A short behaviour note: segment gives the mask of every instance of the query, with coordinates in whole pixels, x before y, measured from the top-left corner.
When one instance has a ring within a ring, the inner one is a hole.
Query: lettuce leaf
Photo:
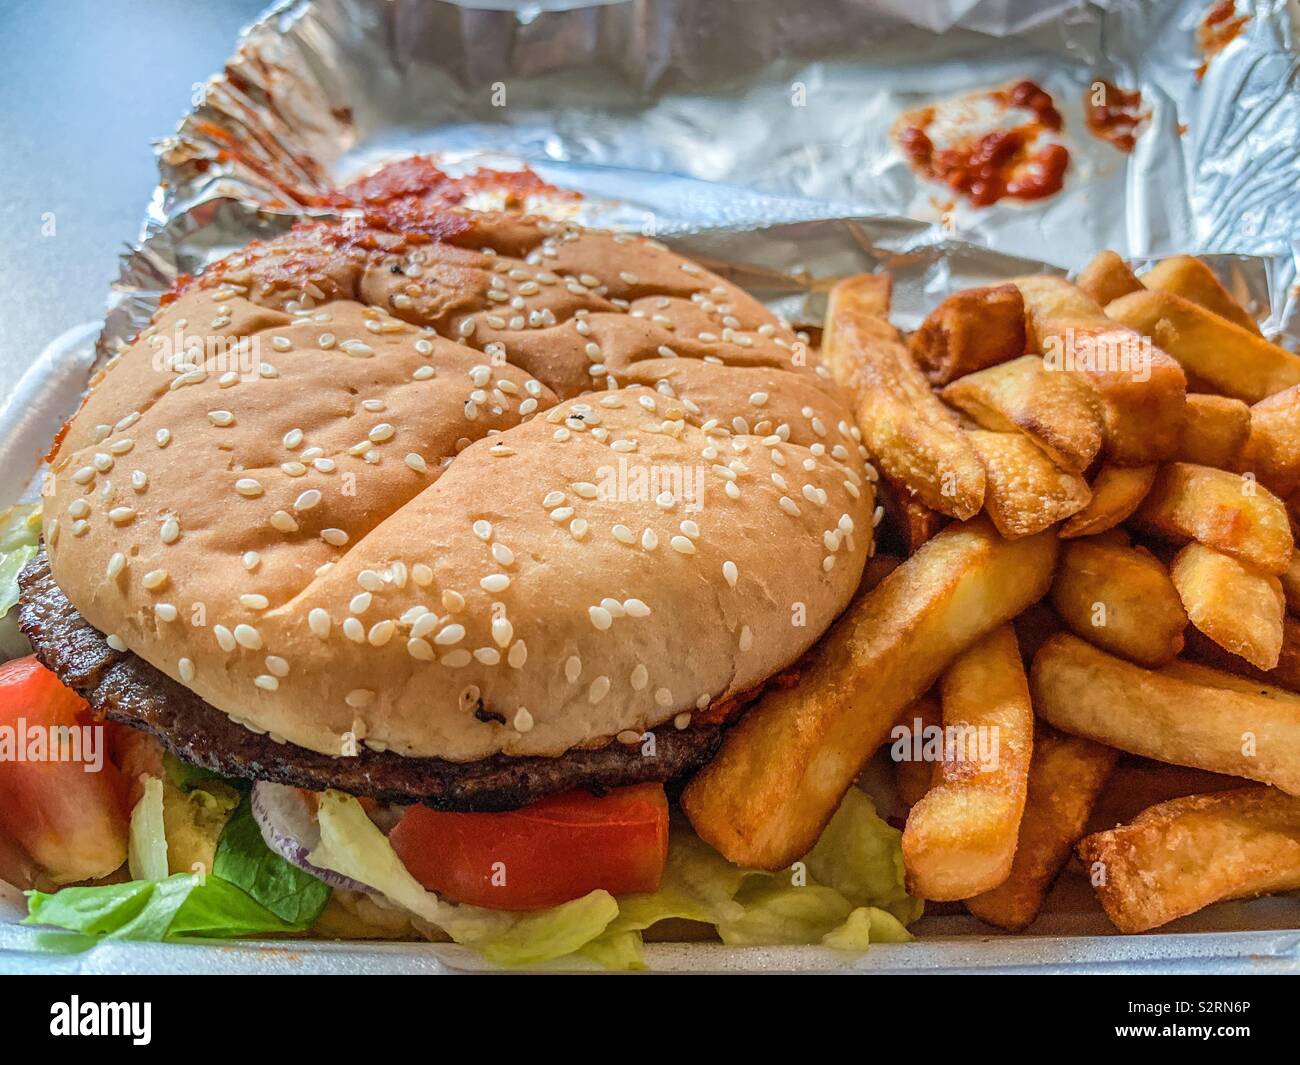
[[[133,879],[159,881],[167,878],[169,870],[167,844],[164,826],[163,783],[160,778],[149,776],[144,779],[143,791],[130,814],[128,849],[128,868]]]
[[[41,508],[39,504],[17,504],[0,513],[0,617],[4,616],[17,602],[19,597],[17,581],[18,573],[36,553],[41,527]]]
[[[28,914],[23,924],[51,926],[92,936],[117,939],[160,941],[199,937],[228,937],[303,931],[306,927],[283,921],[237,887],[215,876],[203,878],[189,873],[178,873],[159,881],[137,880],[121,884],[65,888],[55,893],[28,892]]]
[[[249,799],[245,797],[226,823],[217,844],[212,870],[215,877],[238,888],[290,926],[305,928],[310,926],[325,907],[331,892],[330,887],[311,874],[291,864],[268,847],[253,816]]]

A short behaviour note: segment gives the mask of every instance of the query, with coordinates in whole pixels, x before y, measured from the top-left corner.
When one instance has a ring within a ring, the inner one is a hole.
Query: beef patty
[[[134,654],[112,650],[104,636],[80,615],[53,578],[43,550],[20,574],[19,626],[32,644],[38,660],[87,701],[96,715],[154,734],[176,757],[229,777],[272,781],[318,791],[331,788],[392,803],[422,803],[438,809],[478,812],[514,809],[550,794],[578,788],[595,791],[642,782],[665,782],[694,773],[711,758],[721,739],[720,725],[697,725],[679,731],[670,726],[654,732],[653,757],[642,753],[647,744],[627,746],[613,741],[597,748],[573,749],[558,757],[514,757],[499,755],[467,763],[360,749],[356,757],[331,757],[283,742],[245,728]]]

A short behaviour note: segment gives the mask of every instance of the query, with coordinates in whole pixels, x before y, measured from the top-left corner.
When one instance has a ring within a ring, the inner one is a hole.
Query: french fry
[[[993,888],[1007,879],[1016,849],[1033,740],[1033,716],[1026,679],[1013,628],[1004,624],[957,657],[940,681],[945,736],[961,736],[938,766],[932,787],[909,814],[901,842],[908,892],[915,896],[940,901],[960,900]]]
[[[1141,277],[1141,284],[1149,289],[1172,293],[1200,306],[1255,334],[1261,333],[1258,324],[1241,305],[1237,303],[1210,268],[1200,260],[1190,256],[1175,256],[1159,262]],[[1117,293],[1116,298],[1127,293]],[[1101,300],[1103,304],[1111,301]]]
[[[1060,729],[1145,757],[1272,784],[1290,793],[1300,793],[1300,695],[1180,661],[1157,671],[1147,670],[1098,649],[1071,634],[1061,633],[1047,641],[1033,661],[1029,682],[1037,714]]]
[[[948,297],[930,314],[909,341],[913,358],[932,384],[942,385],[962,376],[1021,356],[1026,350],[1024,306],[1019,290],[1013,284],[960,291]]]
[[[1115,527],[1130,517],[1148,493],[1155,480],[1157,469],[1156,465],[1134,466],[1121,466],[1108,463],[1102,465],[1091,484],[1092,497],[1087,506],[1064,523],[1059,534],[1063,539],[1097,535]]]
[[[1083,835],[1111,829],[1131,821],[1150,806],[1191,795],[1209,794],[1242,788],[1244,782],[1239,778],[1182,766],[1177,766],[1131,755],[1125,755],[1120,758],[1094,806]]]
[[[1143,286],[1123,258],[1113,251],[1106,250],[1099,253],[1086,265],[1077,278],[1076,284],[1083,292],[1098,304],[1102,306],[1123,295],[1140,290]]]
[[[903,708],[920,696],[960,652],[1043,596],[1050,581],[1058,547],[1053,533],[1006,542],[985,519],[945,528],[868,594],[858,598],[814,648],[796,686],[767,694],[728,731],[717,756],[686,786],[681,804],[699,835],[734,863],[757,868],[779,869],[804,854],[814,843],[867,757],[883,740]]]
[[[1075,634],[1104,649],[1145,666],[1160,666],[1170,661],[1182,650],[1188,618],[1171,577],[1159,560],[1142,548],[1096,543],[1089,539],[1067,541],[1062,547],[1060,563],[1050,596],[1058,616]]]
[[[967,433],[986,469],[985,509],[1000,532],[1011,539],[1032,535],[1084,509],[1092,494],[1083,476],[1061,470],[1023,434],[972,430]]]
[[[1170,576],[1192,624],[1217,644],[1262,670],[1276,669],[1282,648],[1285,601],[1279,578],[1193,540],[1180,550],[1171,563]]]
[[[1188,630],[1184,656],[1193,662],[1300,694],[1300,619],[1288,615],[1283,621],[1283,637],[1277,665],[1271,670],[1262,670],[1227,650],[1194,628]]]
[[[1261,483],[1283,498],[1300,491],[1300,386],[1295,386],[1261,400],[1250,408],[1248,438],[1240,468],[1254,473]]]
[[[1100,304],[1062,278],[1043,276],[1014,279],[1024,298],[1032,348],[1042,354],[1048,369],[1069,371],[1088,383],[1097,394],[1105,427],[1105,450],[1108,458],[1121,465],[1142,465],[1171,458],[1179,444],[1185,410],[1186,376],[1176,361],[1135,332],[1108,319]]]
[[[1288,571],[1293,555],[1293,540],[1285,507],[1276,496],[1250,479],[1225,471],[1188,463],[1170,463],[1160,468],[1153,486],[1133,516],[1134,524],[1143,531],[1176,544],[1192,539],[1256,566],[1267,573],[1278,574]]]
[[[915,497],[905,485],[894,481],[883,475],[877,483],[878,501],[884,510],[884,520],[880,529],[881,540],[893,549],[900,549],[907,556],[913,554],[920,545],[930,539],[952,519],[932,509]]]
[[[1300,358],[1210,311],[1175,294],[1163,291],[1143,291],[1122,297],[1106,306],[1106,315],[1145,336],[1180,362],[1189,376],[1211,390],[1252,403],[1300,383]]]
[[[1027,796],[1016,850],[1009,877],[997,887],[964,901],[968,911],[984,922],[1009,931],[1021,931],[1034,922],[1051,887],[1069,857],[1119,755],[1114,749],[1072,736],[1062,735],[1042,725],[1036,730],[1028,777]]]
[[[831,301],[855,308],[858,313],[880,319],[887,319],[892,301],[892,274],[882,273],[853,275],[838,281],[832,292]],[[834,327],[833,306],[828,306],[822,337],[821,352],[822,361],[842,388],[850,389],[857,364],[856,360],[847,357],[850,353],[842,346],[832,342]]]
[[[936,762],[911,758],[894,758],[893,763],[896,790],[901,801],[910,807],[919,802],[929,790]],[[927,693],[910,705],[900,717],[898,724],[913,732],[919,729],[924,737],[928,729],[942,726],[943,720],[942,711],[934,695]]]
[[[1280,578],[1288,609],[1293,614],[1300,617],[1300,550],[1293,554],[1292,562],[1288,569]]]
[[[1229,470],[1237,470],[1251,430],[1251,408],[1239,400],[1227,397],[1205,394],[1188,394],[1187,399],[1186,419],[1176,459],[1180,461]]]
[[[930,508],[962,520],[973,517],[983,506],[986,474],[978,455],[959,427],[956,414],[944,406],[934,394],[891,324],[868,312],[872,302],[860,299],[858,278],[846,278],[831,290],[825,336],[824,359],[853,397],[857,421],[863,435],[863,443],[881,470],[913,491]]]
[[[1027,355],[962,377],[948,385],[942,392],[943,400],[963,411],[984,429],[1002,432],[1023,432],[1064,471],[1080,474],[1090,466],[1102,446],[1103,421],[1094,392],[1075,375],[1049,371],[1039,356]]]
[[[1098,321],[1105,318],[1104,306],[1064,278],[1052,275],[1029,275],[1011,279],[1021,293],[1029,326],[1028,340],[1031,351],[1043,352],[1046,338],[1039,330],[1040,324],[1058,320]]]
[[[1078,853],[1087,866],[1098,898],[1113,924],[1124,933],[1147,931],[1222,900],[1253,897],[1300,888],[1300,799],[1268,787],[1246,787],[1231,791],[1175,799],[1147,809],[1129,824],[1084,838],[1078,845]]]

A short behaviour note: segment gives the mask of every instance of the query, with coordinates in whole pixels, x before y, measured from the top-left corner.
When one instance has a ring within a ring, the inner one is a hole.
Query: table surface
[[[172,132],[189,106],[195,86],[220,69],[233,50],[238,31],[268,5],[261,0],[0,0],[0,285],[0,400],[8,395],[26,367],[49,341],[72,326],[101,317],[123,246],[136,238],[157,177],[151,142]]]

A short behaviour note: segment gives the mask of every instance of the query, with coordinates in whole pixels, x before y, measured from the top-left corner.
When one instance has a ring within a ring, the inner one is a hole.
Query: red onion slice
[[[373,893],[373,889],[349,877],[311,864],[306,858],[320,842],[319,826],[312,817],[308,804],[297,788],[260,781],[254,784],[250,796],[251,810],[268,847],[291,864],[311,874],[332,887],[359,892]]]

